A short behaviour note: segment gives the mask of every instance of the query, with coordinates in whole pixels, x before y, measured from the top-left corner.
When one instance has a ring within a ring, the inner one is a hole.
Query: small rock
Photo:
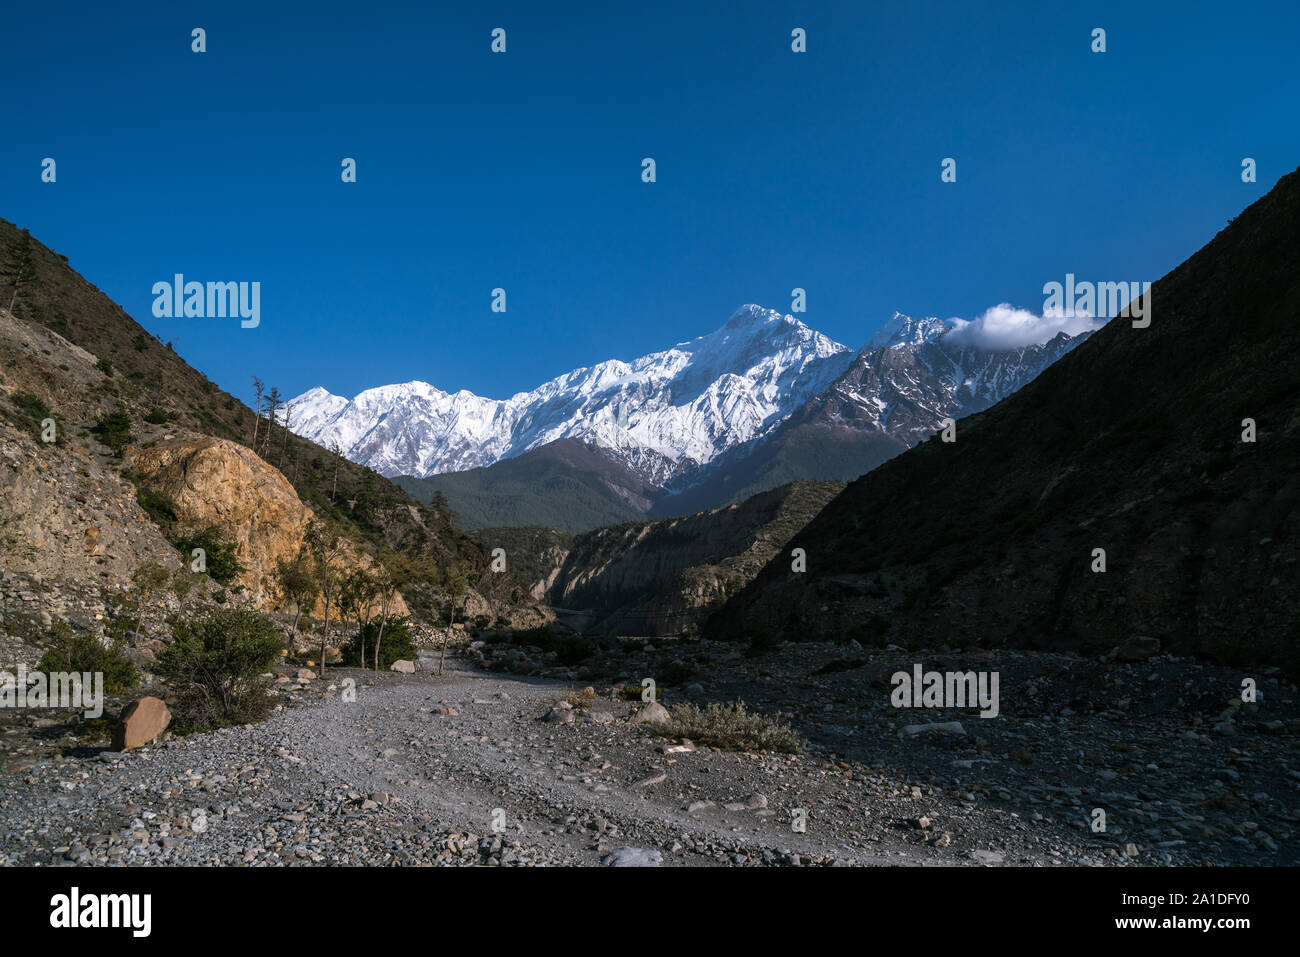
[[[899,738],[909,738],[928,733],[948,733],[958,735],[964,735],[965,731],[961,723],[957,721],[950,722],[910,725],[902,727],[899,732]]]
[[[662,862],[662,855],[661,851],[626,847],[620,847],[602,858],[602,865],[609,867],[658,867]]]
[[[632,714],[632,723],[648,723],[662,726],[670,723],[671,719],[670,715],[666,708],[657,702],[650,702]]]

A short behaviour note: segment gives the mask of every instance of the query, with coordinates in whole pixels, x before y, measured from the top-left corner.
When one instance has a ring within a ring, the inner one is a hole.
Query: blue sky
[[[25,226],[200,370],[247,401],[254,373],[292,396],[318,383],[339,394],[416,378],[501,399],[580,365],[643,354],[712,331],[745,301],[789,311],[794,286],[808,290],[807,324],[856,349],[894,312],[972,318],[998,302],[1040,311],[1043,284],[1072,272],[1082,280],[1154,280],[1187,257],[1300,161],[1300,74],[1294,57],[1300,10],[1294,0],[1254,3],[757,3],[717,5],[658,1],[647,4],[319,4],[277,12],[264,3],[170,4],[164,13],[100,4],[12,4],[4,16],[0,216]],[[151,286],[178,272],[198,281],[261,281],[261,326],[242,330],[237,320],[153,318]],[[206,28],[208,53],[191,53],[191,28]],[[340,182],[342,158],[357,158],[358,182]],[[940,183],[942,158],[957,159],[957,183]],[[507,53],[489,51],[493,27],[507,29]],[[808,53],[790,51],[792,28],[807,30]],[[42,158],[57,160],[57,183],[40,182]],[[1241,182],[1241,160],[1258,161],[1258,183]],[[1090,51],[1092,28],[1107,30],[1107,53]],[[490,311],[493,288],[507,289],[507,313]],[[641,159],[656,159],[657,183],[641,182]]]

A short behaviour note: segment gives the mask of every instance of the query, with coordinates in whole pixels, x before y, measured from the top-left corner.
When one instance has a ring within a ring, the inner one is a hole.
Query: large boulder
[[[416,670],[414,661],[402,659],[393,662],[390,667],[390,671],[405,674],[414,674]]]
[[[145,696],[129,704],[122,712],[116,725],[110,750],[121,751],[140,747],[154,740],[165,731],[171,721],[171,713],[166,703],[157,697]]]
[[[137,452],[132,463],[144,486],[167,496],[173,502],[178,523],[193,528],[215,526],[237,546],[237,555],[245,570],[237,579],[262,606],[275,611],[278,597],[265,588],[280,561],[290,561],[300,553],[306,531],[314,515],[282,473],[248,448],[236,442],[212,437],[172,440]],[[371,557],[348,545],[344,548],[343,566],[373,568]],[[390,611],[395,617],[410,614],[401,595],[397,595]],[[318,600],[316,608],[303,610],[318,617],[323,613],[323,602]]]

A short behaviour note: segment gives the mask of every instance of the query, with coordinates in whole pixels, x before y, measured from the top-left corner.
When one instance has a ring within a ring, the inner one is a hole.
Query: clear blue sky
[[[603,358],[631,358],[716,329],[744,301],[789,310],[792,287],[808,289],[807,323],[856,349],[894,312],[970,318],[1001,301],[1038,311],[1049,279],[1153,280],[1184,259],[1300,162],[1300,5],[1293,0],[1252,3],[725,3],[649,3],[316,3],[281,12],[264,3],[152,4],[8,4],[2,26],[0,215],[27,227],[194,365],[247,401],[253,373],[292,396],[318,383],[341,395],[410,378],[499,398]],[[179,271],[189,279],[262,282],[262,323],[251,331],[230,320],[153,318],[151,286]],[[358,159],[358,183],[340,182],[342,157]],[[206,28],[208,53],[190,53],[190,29]],[[942,158],[958,159],[958,183],[940,183]],[[490,30],[507,29],[507,54],[490,53]],[[1258,184],[1240,182],[1244,156],[1258,160]],[[792,28],[807,29],[808,53],[790,52]],[[492,288],[507,289],[508,312],[489,311]],[[1090,52],[1092,28],[1107,29],[1107,53]],[[40,182],[40,161],[56,158],[58,182]],[[658,182],[642,184],[640,161],[656,158]]]

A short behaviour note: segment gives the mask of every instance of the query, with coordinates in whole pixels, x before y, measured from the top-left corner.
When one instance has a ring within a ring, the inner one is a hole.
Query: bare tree
[[[254,389],[256,396],[256,403],[254,407],[254,433],[251,444],[254,451],[256,451],[259,431],[264,390],[264,383],[257,377],[253,375],[252,380]]]
[[[393,600],[397,592],[397,582],[389,571],[381,566],[378,571],[374,581],[377,596],[380,603],[380,609],[381,619],[374,654],[375,670],[379,671],[380,649],[384,632]]]
[[[451,566],[446,571],[445,577],[449,599],[449,630],[455,623],[454,619],[457,605],[465,596],[467,589],[467,582],[465,576],[457,566]],[[439,675],[443,673],[448,635],[444,633],[440,654],[439,669]]]
[[[336,456],[331,495],[331,505],[335,502],[337,487],[338,470],[341,462],[342,455],[342,451],[336,442],[330,445],[329,450]]]
[[[279,410],[283,407],[283,398],[278,391],[278,387],[272,386],[266,397],[267,430],[262,442],[262,446],[259,454],[265,459],[268,455],[273,438],[274,428],[277,423]]]
[[[336,526],[314,521],[308,529],[307,540],[310,548],[316,559],[316,576],[319,589],[324,601],[324,627],[322,635],[320,675],[324,678],[326,671],[326,650],[328,646],[331,605],[337,599],[342,577],[341,563],[346,549],[346,543],[341,532]]]
[[[282,472],[289,438],[291,417],[293,409],[293,403],[286,403],[284,408],[283,439],[277,466]]]

